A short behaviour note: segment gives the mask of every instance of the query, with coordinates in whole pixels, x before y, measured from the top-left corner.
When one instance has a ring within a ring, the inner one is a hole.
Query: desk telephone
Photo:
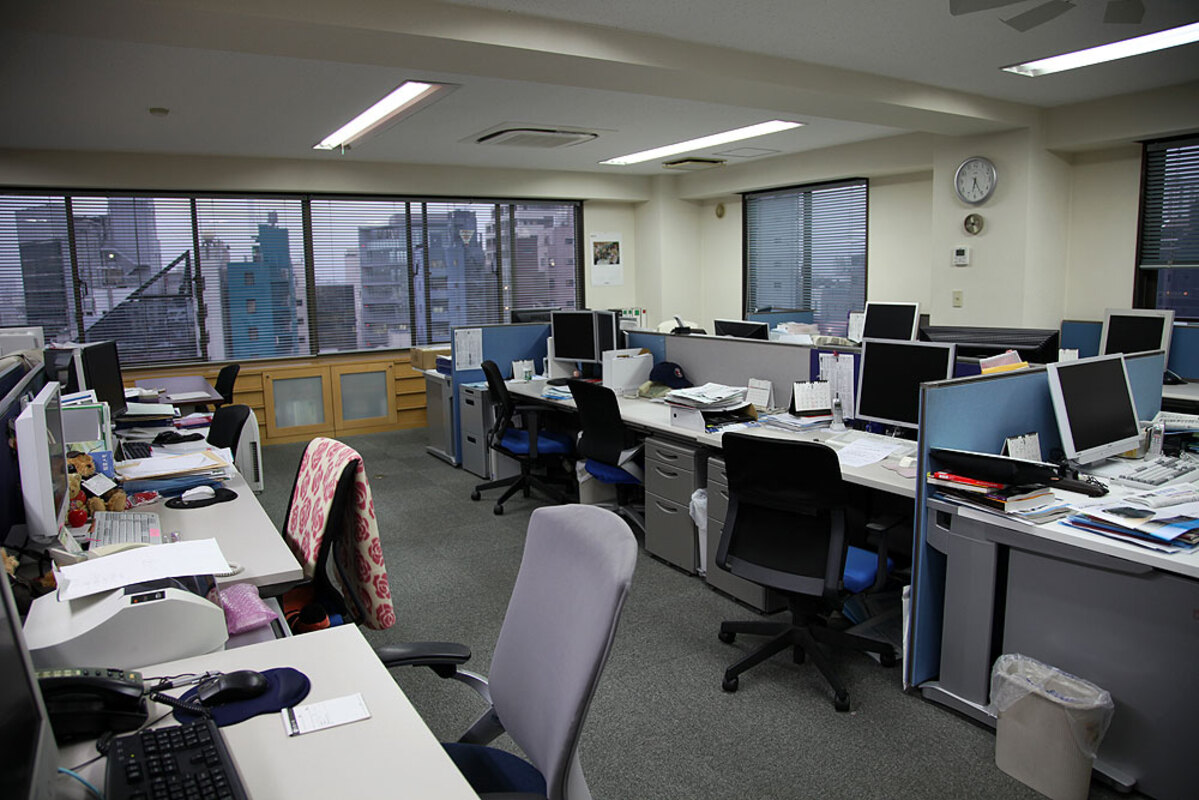
[[[111,668],[66,668],[38,670],[37,676],[54,734],[59,742],[93,738],[107,731],[122,732],[136,729],[146,721],[148,713],[144,697],[145,689],[141,673]]]

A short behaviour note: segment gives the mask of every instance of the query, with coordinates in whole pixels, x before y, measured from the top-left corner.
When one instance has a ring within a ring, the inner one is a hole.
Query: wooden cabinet
[[[330,430],[336,436],[370,431],[395,426],[396,406],[394,383],[394,368],[390,361],[311,366],[300,368],[265,370],[263,376],[267,410],[267,430],[269,439],[327,435]]]

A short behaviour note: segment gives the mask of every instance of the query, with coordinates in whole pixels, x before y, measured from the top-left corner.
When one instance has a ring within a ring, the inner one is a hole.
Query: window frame
[[[1161,219],[1164,215],[1163,208],[1151,208],[1150,194],[1162,195],[1165,187],[1153,185],[1152,153],[1180,146],[1199,148],[1199,132],[1142,142],[1139,199],[1136,247],[1134,254],[1134,279],[1133,308],[1158,309],[1158,278],[1168,270],[1183,269],[1194,269],[1199,275],[1199,266],[1173,266],[1161,264],[1147,264],[1144,257],[1151,219]],[[1199,322],[1199,313],[1188,315],[1176,313],[1176,321]],[[1194,181],[1194,197],[1199,199],[1199,174]],[[1160,231],[1160,227],[1155,226],[1154,236]]]

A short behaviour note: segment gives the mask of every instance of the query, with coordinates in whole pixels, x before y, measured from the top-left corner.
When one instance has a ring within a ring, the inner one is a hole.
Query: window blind
[[[0,326],[42,326],[46,342],[75,338],[77,331],[77,306],[74,292],[65,196],[10,195],[0,197],[0,284],[4,301],[0,306]]]
[[[746,312],[767,309],[811,309],[822,334],[843,336],[847,331],[848,313],[864,308],[866,279],[867,183],[863,178],[842,182],[745,194],[745,288]]]
[[[1199,137],[1145,143],[1143,157],[1143,175],[1137,279],[1137,305],[1175,310],[1178,318],[1199,318],[1199,250]]]

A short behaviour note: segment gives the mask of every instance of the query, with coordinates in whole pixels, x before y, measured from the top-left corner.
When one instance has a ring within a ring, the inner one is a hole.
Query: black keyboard
[[[121,447],[123,460],[137,460],[151,457],[151,444],[143,441],[121,441]]]
[[[227,800],[245,800],[247,796],[218,727],[211,719],[201,719],[190,723],[151,729],[113,738],[108,755],[105,797],[109,800],[153,800],[176,798],[183,800]]]

